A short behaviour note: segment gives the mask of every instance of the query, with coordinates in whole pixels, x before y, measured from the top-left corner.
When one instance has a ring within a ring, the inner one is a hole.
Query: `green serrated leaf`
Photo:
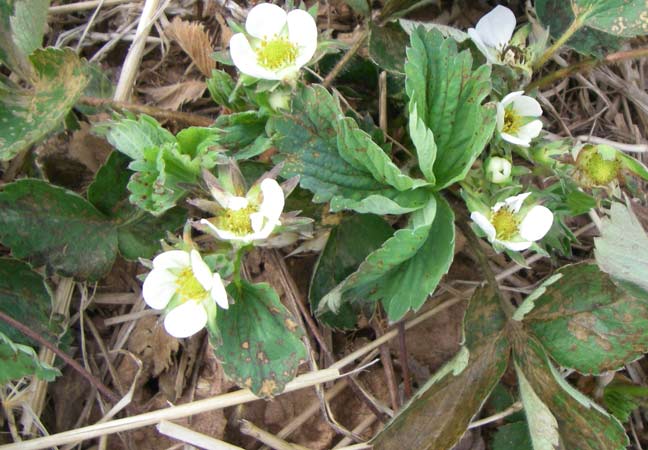
[[[622,283],[618,286],[594,264],[582,263],[564,267],[558,272],[562,277],[546,288],[545,292],[534,301],[534,307],[524,318],[524,322],[536,334],[553,358],[562,366],[573,368],[582,373],[594,374],[617,369],[648,352],[648,335],[644,332],[648,327],[648,294],[628,283]]]
[[[234,111],[242,111],[246,107],[245,102],[240,95],[236,88],[236,84],[232,77],[226,72],[222,70],[213,70],[211,78],[206,81],[207,87],[213,100],[220,106],[224,106]],[[230,60],[230,65],[232,64]]]
[[[621,203],[613,202],[611,206],[609,217],[602,219],[601,230],[601,237],[595,239],[595,255],[597,263],[602,270],[610,275],[615,279],[622,280],[635,284],[648,293],[648,278],[646,274],[648,270],[648,236],[632,210]]]
[[[629,38],[639,35],[648,34],[648,6],[644,0],[571,0],[571,4],[574,14],[582,20],[585,25],[603,32],[617,36]]]
[[[624,423],[629,421],[631,413],[642,405],[646,404],[648,397],[648,388],[643,386],[634,385],[627,382],[618,381],[614,380],[605,387],[603,394],[603,403],[607,409],[611,413],[619,420]]]
[[[344,301],[351,301],[356,296],[376,302],[382,302],[391,321],[397,321],[410,310],[418,310],[436,287],[441,278],[447,271],[453,258],[454,244],[454,216],[447,202],[439,196],[433,196],[424,208],[412,214],[408,227],[399,230],[378,249],[368,255],[355,272],[350,275],[323,298],[319,306],[320,313],[327,310],[336,311]]]
[[[399,22],[402,28],[407,34],[411,34],[414,30],[420,26],[428,30],[437,30],[441,32],[444,37],[449,37],[453,39],[458,43],[461,43],[469,39],[469,35],[465,32],[457,28],[451,26],[430,22],[425,22],[403,19],[399,19]]]
[[[404,64],[406,56],[405,49],[409,41],[407,34],[403,30],[398,23],[389,23],[383,26],[373,23],[370,25],[369,46],[369,57],[382,69],[401,74],[404,73]]]
[[[291,114],[271,117],[267,128],[273,132],[273,139],[280,154],[278,160],[284,161],[283,177],[300,176],[300,186],[314,193],[313,202],[320,203],[330,201],[334,209],[351,208],[361,212],[401,214],[403,210],[422,207],[424,203],[412,202],[412,195],[404,195],[393,186],[403,187],[410,182],[412,187],[422,184],[401,173],[382,150],[349,119],[345,119],[336,100],[321,85],[301,89],[293,98]],[[369,210],[371,206],[380,204],[376,199],[388,198],[396,205],[387,213],[383,205],[379,211]],[[417,201],[428,196],[418,193],[413,195]],[[374,199],[370,203],[364,200],[370,197]],[[373,175],[389,184],[384,184]],[[407,201],[404,206],[400,201]]]
[[[22,377],[34,374],[40,379],[47,381],[53,381],[56,377],[60,375],[60,371],[40,361],[35,351],[30,347],[12,342],[4,333],[0,332],[0,385],[3,385],[12,380],[18,379]]]
[[[561,441],[561,448],[568,450],[624,450],[629,442],[622,426],[615,418],[607,414],[603,409],[567,383],[560,375],[549,361],[540,343],[534,338],[521,333],[517,335],[514,341],[514,354],[516,366],[524,376],[528,385],[555,418],[557,422]],[[532,420],[536,416],[527,414],[527,419]]]
[[[139,258],[150,258],[160,251],[160,241],[168,232],[172,233],[180,227],[186,219],[186,212],[180,208],[174,208],[157,217],[142,211],[128,202],[128,195],[127,184],[132,173],[128,168],[129,160],[127,156],[115,151],[109,157],[104,164],[98,171],[92,183],[88,189],[88,200],[103,213],[112,219],[118,231],[118,239],[119,251],[126,259],[135,260]]]
[[[14,13],[10,20],[11,29],[14,41],[19,49],[26,55],[30,54],[41,47],[43,43],[43,36],[46,28],[47,22],[48,9],[50,4],[50,0],[14,0]]]
[[[471,52],[467,50],[458,53],[456,42],[450,38],[445,38],[438,30],[428,31],[420,26],[410,34],[411,42],[407,52],[407,61],[405,65],[406,81],[406,90],[410,100],[410,108],[416,108],[418,118],[433,134],[436,147],[436,155],[433,168],[437,189],[441,189],[464,178],[472,164],[491,138],[495,125],[495,109],[481,103],[491,91],[490,68],[487,64],[473,70]],[[420,139],[413,142],[420,144]]]
[[[148,148],[159,147],[165,144],[173,144],[177,141],[174,136],[160,125],[154,118],[143,114],[136,118],[129,114],[104,123],[96,125],[93,129],[94,132],[105,137],[112,146],[119,151],[134,160],[144,159],[144,150]]]
[[[0,161],[9,160],[26,148],[42,139],[60,124],[86,86],[87,80],[85,67],[72,50],[49,49],[35,51],[30,58],[34,69],[33,89],[11,92],[0,89]]]
[[[365,258],[394,233],[392,227],[380,217],[373,215],[354,215],[343,219],[341,223],[332,229],[326,244],[320,255],[314,271],[310,286],[309,295],[311,310],[315,313],[322,298],[355,270]],[[340,329],[351,329],[355,327],[357,314],[352,305],[343,302],[337,314],[326,312],[318,317],[321,322],[333,328]]]
[[[117,250],[117,231],[107,218],[92,205],[75,193],[40,180],[24,179],[5,185],[0,192],[0,242],[9,247],[15,257],[27,259],[34,265],[46,264],[62,276],[70,276],[83,280],[98,280],[111,269]]]
[[[233,157],[238,160],[243,160],[255,157],[267,150],[271,147],[272,143],[265,133],[265,127],[269,116],[257,111],[247,111],[236,113],[218,116],[214,126],[222,131],[222,135],[218,140],[218,144],[222,146],[231,152]]]
[[[619,49],[622,43],[622,39],[614,35],[586,26],[582,26],[565,44],[582,54],[602,58],[608,53]],[[569,1],[561,0],[536,0],[535,6],[538,17],[543,25],[548,29],[552,38],[559,39],[574,21],[575,16],[571,5]]]
[[[50,321],[52,302],[51,293],[42,276],[31,269],[29,265],[23,262],[8,258],[0,258],[0,311],[8,315],[31,329],[50,342],[56,343],[60,331],[56,325]],[[0,332],[13,342],[31,345],[38,344],[3,322],[0,322]]]
[[[216,355],[221,362],[224,372],[240,386],[248,388],[258,396],[269,398],[283,391],[286,384],[295,377],[298,366],[306,357],[306,350],[301,340],[303,332],[292,316],[281,303],[278,296],[272,287],[265,283],[251,284],[243,279],[238,287],[234,282],[227,287],[228,294],[236,301],[226,310],[219,310],[217,318],[219,336],[211,336],[214,346]]]
[[[477,289],[470,302],[465,321],[466,343],[457,355],[429,380],[371,442],[376,450],[399,450],[406,449],[429,450],[451,450],[466,431],[471,420],[478,412],[504,373],[508,364],[509,352],[509,344],[504,332],[505,319],[500,308],[498,295],[488,288]],[[483,319],[491,319],[488,329],[484,328]],[[477,334],[473,334],[472,329],[480,329]]]

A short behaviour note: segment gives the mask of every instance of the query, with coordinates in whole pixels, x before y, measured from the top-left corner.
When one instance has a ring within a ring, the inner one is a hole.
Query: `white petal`
[[[167,305],[175,293],[177,285],[176,284],[177,277],[167,270],[161,269],[153,269],[147,276],[143,284],[142,294],[145,301],[152,309],[164,309]]]
[[[519,115],[523,117],[537,117],[541,116],[543,112],[541,107],[537,100],[531,97],[525,95],[521,95],[513,99],[512,103],[514,111]]]
[[[497,103],[496,108],[496,118],[497,130],[501,133],[504,127],[505,115],[505,106],[502,100],[502,102]]]
[[[528,249],[532,244],[532,242],[520,242],[502,241],[498,241],[498,243],[502,244],[502,245],[510,250],[515,251],[522,251]]]
[[[164,320],[164,325],[167,332],[171,335],[177,338],[183,338],[191,336],[201,330],[207,324],[207,314],[205,308],[201,305],[193,301],[188,301],[169,311]]]
[[[179,250],[171,250],[160,254],[153,259],[153,267],[156,269],[178,269],[188,267],[190,266],[190,260],[189,253],[185,251]]]
[[[277,74],[262,67],[257,62],[257,56],[245,35],[241,33],[236,33],[230,40],[230,53],[233,61],[238,70],[245,74],[256,78],[274,80],[278,79]]]
[[[208,226],[212,232],[214,232],[220,239],[225,240],[237,240],[238,236],[231,232],[226,230],[222,230],[218,228],[209,221],[205,219],[201,219],[200,224]]]
[[[269,178],[267,178],[262,181],[260,186],[263,198],[259,211],[272,222],[277,222],[283,210],[285,203],[283,190],[276,180]]]
[[[523,139],[516,136],[511,135],[507,133],[500,133],[500,137],[504,140],[512,144],[517,145],[523,147],[529,147],[530,143],[530,139]]]
[[[547,208],[540,205],[536,205],[525,216],[520,225],[519,235],[524,239],[531,241],[537,241],[543,238],[550,229],[553,222],[553,213]]]
[[[250,218],[252,230],[255,232],[259,232],[262,228],[265,220],[265,216],[260,212],[257,212],[250,214]]]
[[[287,16],[285,11],[280,7],[276,5],[268,3],[262,3],[252,8],[248,14],[245,26],[246,30],[250,35],[260,39],[269,39],[282,31],[286,23]]]
[[[226,208],[235,211],[245,208],[249,205],[249,203],[248,199],[244,197],[232,196],[228,198]]]
[[[214,273],[211,294],[211,298],[223,309],[228,309],[229,305],[227,293],[223,284],[220,276],[218,273]]]
[[[540,134],[543,126],[542,122],[539,120],[535,120],[519,128],[517,134],[520,139],[529,142]]]
[[[504,202],[509,209],[511,211],[515,214],[519,211],[522,205],[526,199],[531,193],[529,192],[506,198]]]
[[[485,57],[489,63],[498,63],[497,52],[496,50],[490,47],[486,46],[477,32],[474,28],[468,28],[467,32],[469,36],[476,46]]]
[[[489,241],[492,242],[494,241],[496,234],[496,229],[488,219],[488,218],[479,212],[471,212],[471,218],[484,232]]]
[[[287,21],[289,37],[290,41],[298,46],[298,54],[295,63],[296,68],[302,67],[310,61],[317,48],[317,41],[318,33],[316,23],[312,16],[308,12],[296,9],[287,14]]]
[[[502,99],[500,103],[504,107],[511,103],[517,98],[522,96],[524,92],[525,91],[516,91],[508,94]]]
[[[203,260],[199,252],[194,249],[191,252],[191,265],[193,274],[206,291],[211,290],[212,286],[212,273],[208,266]]]
[[[512,37],[516,24],[516,20],[515,16],[511,10],[503,6],[499,5],[479,20],[475,28],[480,37],[486,46],[492,47],[500,49],[506,46]]]

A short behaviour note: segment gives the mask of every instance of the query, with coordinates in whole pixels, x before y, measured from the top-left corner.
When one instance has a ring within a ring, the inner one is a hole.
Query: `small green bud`
[[[512,165],[507,159],[499,157],[491,157],[487,159],[484,167],[487,179],[491,182],[497,184],[501,184],[509,181],[511,173]]]

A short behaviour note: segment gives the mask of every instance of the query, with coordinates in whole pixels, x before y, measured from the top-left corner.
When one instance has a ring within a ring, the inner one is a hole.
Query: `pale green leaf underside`
[[[22,377],[35,374],[40,379],[48,381],[52,381],[60,374],[59,370],[41,362],[36,352],[31,347],[13,342],[4,334],[0,331],[0,386],[10,381],[18,379]]]

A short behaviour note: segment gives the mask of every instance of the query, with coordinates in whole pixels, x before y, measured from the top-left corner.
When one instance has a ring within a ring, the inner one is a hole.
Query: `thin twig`
[[[636,49],[616,52],[608,55],[602,59],[588,59],[550,73],[542,78],[528,85],[525,90],[529,92],[535,89],[541,89],[549,85],[558,80],[602,66],[616,63],[624,60],[642,58],[648,56],[648,47],[643,47]]]
[[[164,420],[159,423],[156,428],[162,434],[169,437],[204,449],[213,450],[243,450],[241,447],[235,446],[180,425]]]
[[[22,333],[26,336],[47,348],[54,353],[77,372],[91,384],[109,400],[114,403],[120,402],[120,398],[99,380],[80,365],[72,358],[30,328],[17,321],[0,310],[0,320],[1,320]]]
[[[411,379],[409,371],[409,367],[408,360],[409,360],[406,343],[405,326],[405,321],[401,320],[398,324],[399,352],[399,357],[401,364],[401,369],[403,378],[404,390],[404,394],[405,400],[411,398],[412,394]]]
[[[102,4],[106,7],[126,3],[128,3],[132,0],[90,0],[80,2],[62,5],[50,6],[48,10],[49,14],[65,14],[87,10],[93,9]]]
[[[499,420],[509,416],[521,410],[523,407],[522,403],[518,401],[505,410],[493,415],[473,422],[468,426],[468,430],[469,429],[477,428]]]
[[[213,125],[213,120],[203,116],[184,112],[167,110],[155,107],[101,98],[83,96],[79,99],[78,103],[96,107],[106,106],[118,111],[130,111],[136,113],[141,113],[149,115],[158,119],[167,120],[173,120],[187,125],[207,127]]]
[[[258,427],[248,420],[240,420],[240,429],[241,433],[254,438],[276,450],[308,450],[307,448],[299,445],[290,443]]]
[[[392,405],[392,409],[396,412],[399,408],[399,402],[398,389],[393,364],[391,357],[389,346],[386,344],[380,346],[380,357],[383,367]],[[377,318],[373,325],[373,329],[378,337],[384,335],[384,331],[380,322],[381,318]]]
[[[353,44],[346,53],[326,76],[323,82],[323,86],[328,88],[341,71],[350,61],[357,52],[361,48],[369,34],[369,30],[370,29],[366,28],[360,32],[360,33]]]

